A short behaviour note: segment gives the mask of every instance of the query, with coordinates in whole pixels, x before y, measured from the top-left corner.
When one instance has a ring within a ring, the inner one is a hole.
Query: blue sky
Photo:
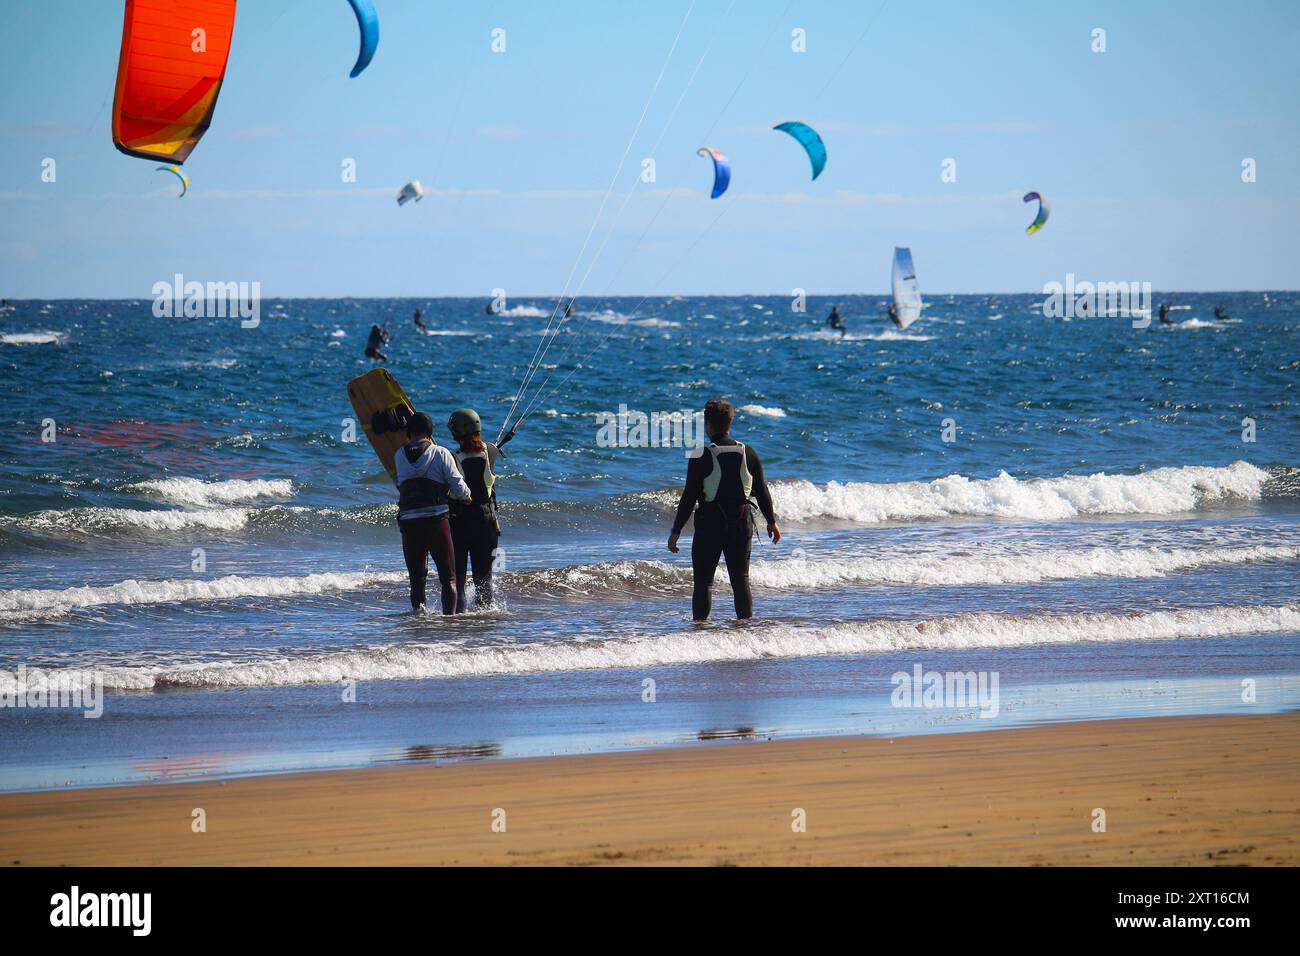
[[[857,0],[658,0],[654,3],[378,0],[382,41],[367,72],[348,79],[359,40],[347,0],[243,0],[214,124],[186,165],[192,192],[177,201],[173,179],[113,149],[109,127],[123,6],[114,0],[28,0],[7,11],[10,45],[0,71],[0,296],[143,298],[177,271],[199,281],[260,281],[265,296],[485,296],[497,286],[514,296],[558,294],[572,269],[583,294],[883,293],[893,245],[911,245],[925,292],[1036,291],[1072,272],[1082,279],[1151,281],[1158,291],[1300,288],[1300,5],[1293,2],[922,2]],[[822,131],[831,159],[815,184],[799,146],[770,125],[801,118]],[[734,163],[730,192],[715,202],[702,144],[721,148]],[[1023,234],[1032,213],[1019,197],[1032,188],[1052,199],[1052,219],[1039,235]],[[583,257],[578,254],[647,100],[646,116]],[[421,203],[397,207],[396,189],[413,177],[433,191]],[[640,161],[656,145],[657,183],[639,182]],[[649,96],[686,12],[691,11],[655,96]],[[1258,182],[1241,183],[1242,158],[1257,160]],[[58,161],[57,183],[40,182],[43,158]],[[356,159],[358,182],[340,181],[343,159]],[[490,51],[492,28],[506,30],[506,53]],[[940,182],[941,162],[956,159],[957,182]],[[807,53],[791,51],[792,29],[806,30]],[[1093,28],[1106,29],[1106,53],[1091,52]]]

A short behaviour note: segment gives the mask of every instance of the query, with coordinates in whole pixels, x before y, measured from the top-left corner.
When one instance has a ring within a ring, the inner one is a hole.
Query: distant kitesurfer
[[[490,315],[494,315],[498,313],[495,307],[493,302],[489,302],[485,307],[485,314]]]
[[[492,575],[500,534],[496,500],[494,468],[501,453],[497,445],[482,440],[480,417],[473,408],[461,408],[452,412],[447,426],[459,447],[453,454],[459,470],[470,490],[472,503],[451,502],[450,525],[454,548],[458,614],[467,610],[466,579],[471,567],[475,591],[475,607],[489,606],[493,601]]]
[[[422,309],[417,307],[415,311],[413,320],[416,327],[422,330],[428,329],[422,320]]]
[[[827,323],[831,329],[840,331],[841,336],[845,335],[847,330],[842,316],[838,310],[838,305],[833,305],[832,310],[827,320]]]
[[[565,319],[569,318],[572,314],[573,308],[573,304],[571,300],[566,306],[564,314]]]
[[[766,530],[774,545],[782,539],[758,454],[729,435],[734,412],[729,402],[714,399],[707,402],[704,411],[705,427],[711,442],[688,462],[686,482],[667,544],[670,552],[677,553],[680,533],[694,511],[694,528],[691,550],[694,582],[692,608],[694,621],[707,621],[711,608],[711,588],[720,557],[725,557],[738,619],[752,617],[752,599],[748,575],[754,527],[753,508],[755,501],[766,522]]]
[[[1161,303],[1159,307],[1158,316],[1160,322],[1164,324],[1172,324],[1172,320],[1169,318],[1170,306],[1166,303]]]
[[[1214,314],[1215,319],[1221,321],[1228,321],[1231,317],[1226,313],[1225,306],[1220,305],[1215,307]]]
[[[366,357],[379,361],[386,361],[387,357],[381,350],[392,338],[388,331],[377,324],[372,324],[365,351]]]
[[[416,412],[407,425],[408,443],[399,449],[395,457],[399,495],[398,525],[401,532],[403,553],[410,581],[410,599],[413,610],[422,610],[425,605],[428,555],[433,556],[440,584],[442,614],[454,614],[458,603],[456,582],[454,576],[454,549],[449,523],[449,500],[455,500],[467,506],[472,504],[471,490],[462,477],[451,451],[436,444],[432,437],[433,423],[428,413]]]

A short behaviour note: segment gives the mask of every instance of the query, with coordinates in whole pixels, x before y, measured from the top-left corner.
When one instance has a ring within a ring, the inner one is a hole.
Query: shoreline
[[[595,864],[1048,865],[1296,865],[1300,860],[1300,781],[1286,769],[1300,763],[1300,713],[1274,715],[1119,719],[995,730],[897,737],[823,737],[609,753],[306,772],[195,782],[0,794],[0,838],[4,865],[437,865]],[[1106,832],[1093,832],[1095,810],[1106,811]],[[207,832],[192,832],[195,810],[202,810]],[[803,810],[807,832],[794,832],[791,821]]]
[[[969,700],[967,707],[894,707],[891,672],[936,660],[937,655],[900,654],[778,660],[678,669],[658,676],[662,696],[649,708],[626,670],[581,671],[548,677],[503,675],[435,681],[381,682],[366,685],[363,707],[342,703],[332,685],[110,696],[113,711],[97,721],[64,720],[53,714],[0,709],[0,731],[14,728],[0,749],[0,794],[228,780],[283,774],[455,761],[579,756],[692,746],[719,740],[767,742],[867,736],[874,738],[997,731],[1055,723],[1182,716],[1253,716],[1300,711],[1300,673],[1266,673],[1257,660],[1248,665],[1258,676],[1256,701],[1243,703],[1239,678],[1224,670],[1212,676],[1181,663],[1162,679],[1119,676],[1133,661],[1112,660],[1109,674],[1095,644],[1057,650],[1052,663],[1062,679],[1090,669],[1093,679],[1040,683],[1032,661],[1006,661],[1018,679],[1000,688],[996,714]],[[978,651],[942,654],[942,665],[966,672],[988,666]],[[1288,652],[1295,638],[1280,634],[1261,640],[1256,649]],[[1210,639],[1206,652],[1238,653],[1231,639]],[[580,703],[564,704],[565,693]],[[250,724],[244,713],[261,715]]]

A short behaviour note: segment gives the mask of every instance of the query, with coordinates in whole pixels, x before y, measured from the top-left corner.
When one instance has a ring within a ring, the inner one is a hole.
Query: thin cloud
[[[233,132],[234,139],[245,140],[272,140],[289,138],[291,134],[288,129],[270,125],[244,127]]]
[[[528,134],[526,130],[518,127],[501,125],[482,125],[475,130],[476,135],[488,140],[500,142],[517,142],[527,138]]]
[[[28,123],[14,123],[0,124],[0,137],[22,139],[42,139],[75,137],[95,131],[96,127],[80,127],[61,121],[39,120]]]
[[[843,120],[825,119],[807,122],[816,130],[827,135],[848,135],[889,138],[939,133],[943,134],[984,133],[1004,135],[1022,135],[1050,131],[1051,125],[1034,120],[1021,119],[975,120],[920,124],[900,123],[880,123],[872,124]],[[739,135],[766,135],[772,131],[772,127],[764,124],[745,124],[725,129],[723,133]]]

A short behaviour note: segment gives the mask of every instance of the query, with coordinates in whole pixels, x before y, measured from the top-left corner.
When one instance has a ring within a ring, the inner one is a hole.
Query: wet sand
[[[1022,865],[1298,865],[1300,855],[1300,713],[1267,716],[1154,718],[886,739],[851,737],[717,744],[602,755],[416,765],[176,784],[0,795],[0,861],[5,865],[367,864]],[[193,832],[194,810],[204,811],[207,832]],[[1105,811],[1105,832],[1095,831],[1095,810]]]

